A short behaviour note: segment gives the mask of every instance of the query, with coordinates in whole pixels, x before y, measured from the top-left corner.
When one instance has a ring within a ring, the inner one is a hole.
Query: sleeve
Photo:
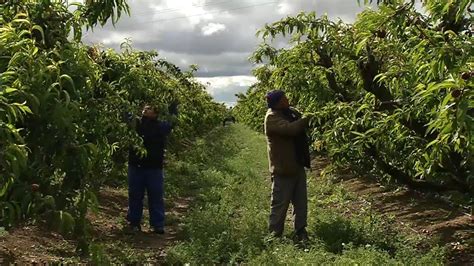
[[[173,128],[173,124],[171,122],[165,121],[159,121],[158,126],[158,134],[162,136],[168,136],[171,132]]]
[[[138,118],[133,115],[133,113],[129,112],[122,112],[121,115],[121,122],[126,124],[129,128],[136,128],[138,121],[137,123]]]
[[[293,122],[290,122],[279,116],[274,114],[270,114],[266,116],[265,125],[267,134],[274,134],[286,136],[296,136],[300,133],[305,130],[308,124],[307,118],[302,118],[297,120]]]
[[[290,109],[293,115],[298,119],[302,118],[302,113],[300,112],[296,109],[292,107]]]

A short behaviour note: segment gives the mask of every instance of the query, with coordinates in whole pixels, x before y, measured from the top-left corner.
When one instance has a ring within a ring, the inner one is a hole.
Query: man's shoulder
[[[281,120],[284,119],[284,118],[281,112],[277,110],[275,110],[269,109],[266,114],[265,119],[265,124],[271,123],[271,124]]]
[[[268,109],[266,115],[266,117],[284,117],[284,113],[280,110],[278,110]]]
[[[272,110],[274,109],[269,108],[266,113],[266,117],[270,116],[274,116],[279,114],[280,113],[276,110]]]
[[[265,118],[266,121],[268,118],[276,115],[276,112],[273,110],[269,108],[266,113]]]

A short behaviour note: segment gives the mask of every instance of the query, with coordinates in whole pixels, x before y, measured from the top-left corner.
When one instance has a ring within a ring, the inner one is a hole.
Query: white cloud
[[[224,31],[226,28],[227,27],[223,24],[217,23],[210,23],[203,27],[202,28],[202,34],[206,36],[208,36],[212,35],[221,31]]]
[[[347,22],[352,22],[356,18],[356,14],[363,10],[365,6],[358,6],[357,0],[281,0],[273,2],[265,0],[134,0],[128,2],[131,8],[131,17],[123,15],[114,27],[109,23],[104,27],[98,27],[93,31],[85,32],[84,41],[89,44],[94,43],[102,43],[107,47],[118,49],[120,45],[126,38],[130,38],[134,47],[145,50],[157,50],[162,58],[166,58],[186,71],[189,64],[197,64],[200,68],[196,75],[201,76],[198,80],[204,83],[209,82],[208,91],[215,97],[216,101],[223,102],[230,104],[236,100],[234,94],[240,92],[244,92],[255,80],[251,75],[252,64],[247,59],[262,40],[254,34],[267,23],[271,23],[290,15],[295,15],[303,11],[315,11],[318,16],[326,14],[332,19],[340,18]],[[288,47],[287,39],[278,37],[274,44],[278,47]]]
[[[228,102],[224,102],[224,103],[226,106],[227,107],[235,107],[237,103],[238,102],[232,101]]]
[[[234,91],[236,87],[248,87],[253,84],[257,81],[255,77],[251,76],[226,76],[222,77],[211,77],[207,78],[201,77],[196,78],[196,80],[203,84],[207,86],[207,91],[213,96],[217,94],[217,93],[228,92]]]
[[[150,8],[156,12],[154,17],[158,19],[158,22],[163,22],[167,21],[174,22],[175,26],[178,24],[183,24],[180,18],[186,19],[187,23],[183,23],[193,28],[198,25],[203,21],[208,21],[214,19],[214,15],[207,12],[207,11],[204,7],[203,2],[199,0],[182,0],[178,1],[174,0],[165,0],[158,4],[151,4]]]
[[[131,35],[127,33],[113,32],[109,36],[101,40],[101,42],[105,45],[115,45],[120,44],[124,42],[127,37],[128,39]]]
[[[288,14],[291,10],[291,6],[287,3],[283,3],[283,2],[278,4],[278,13],[281,14]]]
[[[245,92],[250,86],[256,82],[256,78],[252,76],[222,76],[220,77],[201,78],[196,78],[196,80],[206,86],[207,90],[212,97],[218,102],[222,102],[228,106],[234,106],[236,103],[236,99],[235,94]]]

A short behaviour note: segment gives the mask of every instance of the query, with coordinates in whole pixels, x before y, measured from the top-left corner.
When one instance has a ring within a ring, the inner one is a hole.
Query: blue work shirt
[[[136,128],[138,135],[142,137],[147,154],[142,158],[135,148],[131,148],[129,152],[129,164],[138,167],[148,168],[163,169],[164,153],[166,142],[166,140],[172,129],[172,124],[169,122],[143,117],[138,121]]]

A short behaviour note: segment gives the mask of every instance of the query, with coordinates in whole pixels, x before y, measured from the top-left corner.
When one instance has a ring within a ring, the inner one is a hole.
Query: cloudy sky
[[[103,28],[99,27],[85,34],[84,39],[85,43],[101,43],[106,47],[118,49],[121,43],[127,38],[131,39],[134,47],[141,50],[156,50],[161,57],[165,58],[185,70],[192,64],[196,64],[200,67],[197,73],[198,80],[207,85],[208,91],[217,101],[232,105],[235,101],[235,94],[246,90],[255,80],[251,74],[253,65],[247,60],[261,40],[254,34],[267,23],[271,23],[290,15],[295,15],[302,11],[316,11],[317,15],[327,14],[331,18],[352,22],[358,13],[362,11],[364,7],[359,6],[356,0],[128,0],[131,10],[130,17],[124,15],[116,26],[107,25]]]

